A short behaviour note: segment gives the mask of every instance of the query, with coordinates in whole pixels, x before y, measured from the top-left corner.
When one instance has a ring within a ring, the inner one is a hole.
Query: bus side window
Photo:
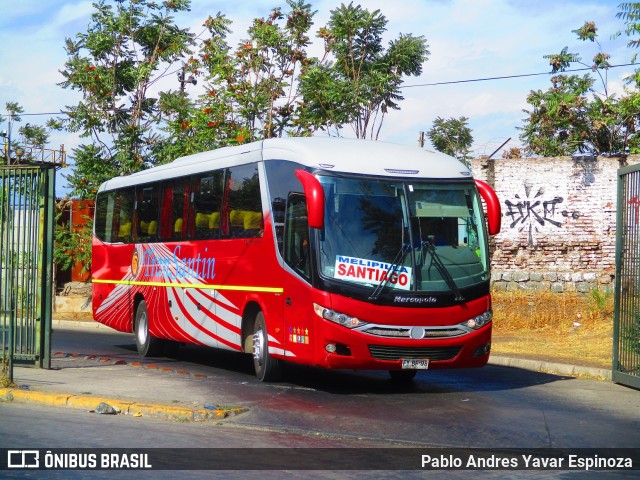
[[[291,193],[287,202],[285,222],[285,232],[284,259],[293,269],[305,278],[310,279],[311,275],[311,269],[309,239],[309,232],[306,201],[304,194],[295,193]]]
[[[233,167],[227,170],[223,197],[222,220],[222,233],[227,238],[242,238],[261,237],[264,230],[259,179],[256,163]]]
[[[160,236],[161,240],[182,240],[186,231],[185,213],[185,183],[184,179],[179,179],[164,183],[163,190],[160,217]]]
[[[113,213],[115,196],[113,192],[103,193],[97,194],[95,210],[94,231],[97,238],[104,242],[113,243]]]
[[[157,240],[158,236],[158,217],[159,209],[158,192],[159,188],[156,184],[151,186],[145,186],[136,189],[136,200],[135,211],[136,215],[135,222],[136,227],[135,232],[135,240],[141,242],[152,242]]]
[[[194,179],[193,184],[192,204],[190,210],[189,229],[194,239],[212,239],[219,238],[220,234],[220,207],[222,195],[222,171],[214,171]],[[176,224],[173,228],[177,228]]]
[[[302,192],[302,185],[296,176],[295,171],[299,169],[305,169],[305,167],[297,163],[283,160],[273,160],[264,163],[271,202],[271,218],[275,231],[276,240],[280,254],[284,257],[284,229],[286,201],[291,192]],[[330,194],[326,190],[325,195]]]
[[[115,192],[114,214],[113,221],[113,230],[115,234],[114,242],[131,243],[132,241],[132,230],[133,208],[133,189],[127,189]]]

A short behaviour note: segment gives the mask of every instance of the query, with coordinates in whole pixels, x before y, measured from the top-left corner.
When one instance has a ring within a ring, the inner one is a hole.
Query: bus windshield
[[[377,297],[383,289],[438,293],[453,291],[460,298],[459,290],[488,280],[487,243],[480,201],[473,182],[439,182],[427,181],[405,182],[320,176],[325,194],[325,225],[318,238],[320,274],[329,279],[372,287],[371,297]]]

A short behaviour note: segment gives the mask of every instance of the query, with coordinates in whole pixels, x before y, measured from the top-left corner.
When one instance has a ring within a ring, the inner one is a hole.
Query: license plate
[[[402,369],[428,369],[429,365],[429,359],[402,359]]]

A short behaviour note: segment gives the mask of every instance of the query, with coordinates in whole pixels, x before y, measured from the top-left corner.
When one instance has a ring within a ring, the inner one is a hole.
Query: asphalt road
[[[471,370],[420,372],[413,383],[404,386],[391,382],[385,372],[328,371],[314,368],[290,366],[282,383],[260,384],[253,374],[251,358],[242,355],[194,347],[180,348],[173,356],[140,360],[135,351],[134,338],[105,328],[56,328],[53,336],[54,370],[21,369],[17,380],[21,388],[52,393],[85,394],[169,404],[245,406],[247,412],[217,422],[183,423],[121,415],[103,416],[76,409],[0,402],[0,448],[171,448],[229,448],[259,454],[248,448],[279,448],[272,461],[292,467],[278,472],[260,470],[188,471],[178,474],[185,478],[282,478],[283,473],[290,478],[470,478],[562,478],[638,478],[638,471],[565,471],[545,470],[477,471],[441,469],[434,471],[408,470],[369,471],[339,469],[355,456],[370,455],[368,448],[383,448],[387,451],[400,447],[427,451],[434,448],[481,449],[518,448],[524,454],[534,449],[637,448],[640,444],[640,391],[608,382],[559,376],[513,368],[493,366]],[[175,471],[132,472],[58,471],[5,471],[0,471],[3,478],[176,478]],[[333,449],[325,471],[310,471],[294,468],[296,448]]]
[[[314,368],[293,366],[288,368],[284,382],[270,384],[260,383],[254,378],[251,359],[247,356],[201,348],[182,347],[172,358],[153,359],[157,366],[170,365],[172,369],[193,372],[191,376],[163,375],[161,384],[153,386],[154,391],[147,391],[131,367],[119,367],[117,382],[101,382],[99,367],[89,370],[94,380],[90,387],[94,393],[138,395],[165,401],[184,401],[246,406],[250,411],[227,421],[239,427],[331,436],[335,438],[359,438],[408,445],[508,448],[571,448],[640,447],[640,392],[611,382],[560,376],[514,368],[488,366],[482,369],[420,372],[413,383],[403,386],[391,382],[385,372],[328,371]],[[133,336],[102,329],[56,329],[53,338],[54,351],[89,353],[137,361]],[[66,366],[75,366],[72,359]]]

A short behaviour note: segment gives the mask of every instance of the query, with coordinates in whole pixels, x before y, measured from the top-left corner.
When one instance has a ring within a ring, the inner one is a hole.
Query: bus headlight
[[[459,324],[464,327],[476,330],[482,327],[491,322],[492,318],[492,311],[489,310],[480,315],[479,315]]]
[[[350,316],[346,314],[330,309],[326,308],[314,303],[314,310],[316,314],[322,318],[346,327],[352,329],[366,324],[368,322],[364,322],[355,317]]]

